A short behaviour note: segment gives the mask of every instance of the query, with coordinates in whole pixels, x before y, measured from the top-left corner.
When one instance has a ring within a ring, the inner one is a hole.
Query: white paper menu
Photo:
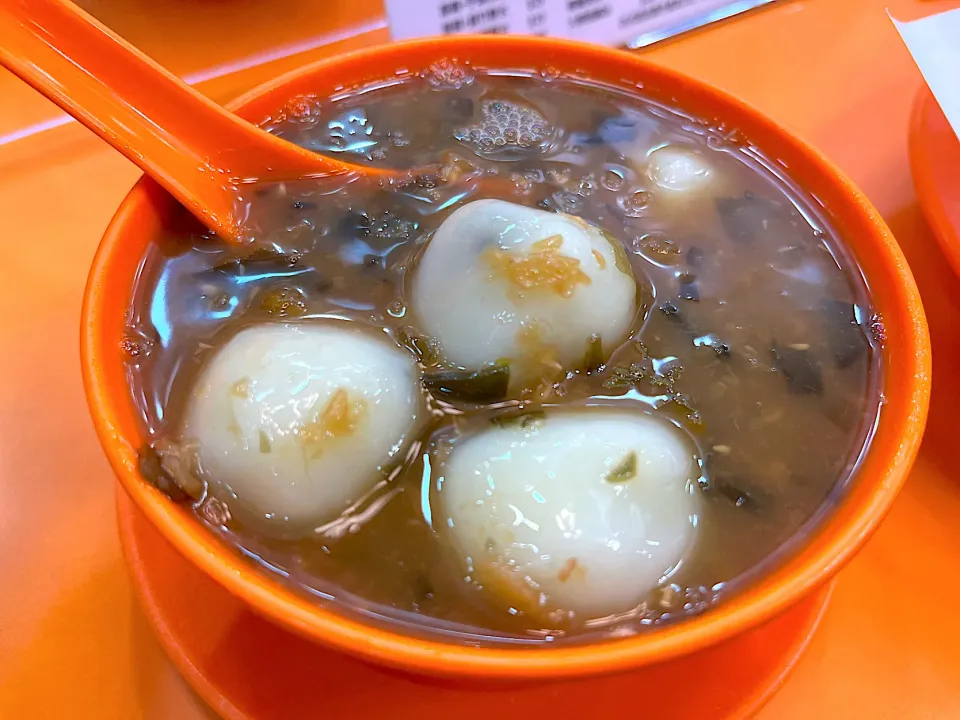
[[[501,33],[546,35],[610,45],[626,45],[637,47],[719,20],[774,1],[770,0],[384,0],[392,36],[396,40],[437,35],[472,33]]]
[[[920,70],[927,84],[956,134],[960,139],[960,8],[910,22],[902,22],[890,17]]]

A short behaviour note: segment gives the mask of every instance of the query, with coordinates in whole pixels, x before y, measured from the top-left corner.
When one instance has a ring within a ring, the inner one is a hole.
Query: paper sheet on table
[[[931,91],[956,134],[960,139],[960,9],[949,11],[911,22],[901,22],[890,16],[900,35],[914,59]]]
[[[471,33],[501,33],[547,35],[604,44],[638,47],[771,3],[776,0],[384,0],[393,39],[398,40],[435,35]]]

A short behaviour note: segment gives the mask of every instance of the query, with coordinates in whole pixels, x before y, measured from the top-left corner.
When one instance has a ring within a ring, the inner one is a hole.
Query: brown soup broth
[[[355,178],[260,186],[250,193],[256,241],[251,247],[227,247],[195,227],[174,232],[149,248],[136,283],[126,342],[131,388],[152,443],[141,458],[145,477],[196,509],[198,518],[254,559],[326,605],[477,641],[539,642],[627,634],[703,611],[784,555],[831,505],[855,466],[879,413],[879,352],[870,330],[874,319],[863,279],[814,198],[790,183],[781,164],[723,130],[638,96],[572,79],[529,73],[463,75],[444,65],[438,70],[330,99],[298,98],[265,125],[270,131],[308,148],[356,163],[421,169],[406,182],[376,184]],[[667,416],[694,437],[702,459],[702,507],[696,553],[635,611],[623,617],[544,629],[466,582],[433,527],[431,497],[451,442],[517,403],[467,410],[433,397],[433,418],[400,465],[382,469],[389,481],[351,517],[332,522],[313,538],[288,542],[256,536],[229,516],[228,507],[204,496],[203,483],[172,467],[179,421],[199,369],[211,352],[239,329],[256,322],[336,317],[384,329],[411,352],[425,345],[407,303],[407,285],[419,253],[443,219],[465,202],[487,196],[580,216],[623,242],[643,297],[633,336],[594,372],[569,373],[546,403],[625,405]],[[696,191],[683,201],[665,199],[634,160],[665,144],[698,149],[721,178],[706,194]]]

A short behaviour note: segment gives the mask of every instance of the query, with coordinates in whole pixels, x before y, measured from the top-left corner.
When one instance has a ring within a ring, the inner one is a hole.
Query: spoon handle
[[[0,63],[96,133],[162,185],[215,232],[228,239],[238,239],[238,186],[254,180],[281,180],[345,173],[351,168],[273,136],[233,115],[157,64],[72,3],[62,0],[0,0]]]

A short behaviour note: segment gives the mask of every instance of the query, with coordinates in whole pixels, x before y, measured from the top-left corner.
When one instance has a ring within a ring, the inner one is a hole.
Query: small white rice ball
[[[714,170],[702,155],[693,149],[676,147],[668,145],[652,151],[648,157],[647,173],[650,178],[659,188],[678,193],[687,193],[704,189],[714,181]]]
[[[262,532],[283,536],[302,534],[338,515],[383,479],[380,468],[397,454],[417,420],[421,402],[417,369],[412,357],[398,347],[363,330],[335,321],[313,324],[264,324],[244,329],[222,346],[204,367],[189,402],[182,434],[198,447],[200,465],[214,495],[226,501],[233,512]]]
[[[443,222],[428,245],[416,269],[412,290],[412,305],[423,331],[436,339],[448,363],[472,370],[503,360],[511,365],[511,380],[539,374],[541,364],[561,367],[565,370],[581,368],[598,341],[606,356],[625,339],[637,310],[636,284],[622,247],[585,221],[570,215],[548,212],[498,200],[478,200],[462,206]]]
[[[506,427],[492,427],[455,443],[443,471],[437,503],[455,549],[465,559],[467,577],[515,608],[548,623],[553,613],[573,613],[582,620],[629,611],[670,576],[694,546],[699,502],[695,482],[701,474],[692,442],[678,427],[648,414],[607,408],[555,411],[535,420],[531,416]]]

